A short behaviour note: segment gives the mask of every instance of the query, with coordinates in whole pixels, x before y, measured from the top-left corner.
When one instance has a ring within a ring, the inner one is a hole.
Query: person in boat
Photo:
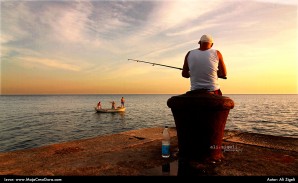
[[[124,107],[125,100],[123,96],[121,99],[121,108],[125,108]]]
[[[182,72],[182,77],[186,78],[190,78],[190,83],[191,85],[190,90],[199,90],[211,93],[213,94],[222,95],[222,94],[218,80],[220,78],[226,79],[227,72],[225,64],[223,60],[222,54],[217,50],[211,48],[213,45],[213,40],[212,36],[208,35],[202,35],[199,42],[199,48],[189,51],[186,55],[184,61]]]
[[[116,103],[114,101],[110,102],[112,103],[112,107],[110,108],[115,109],[116,109]]]
[[[97,109],[101,109],[101,102],[99,101],[97,105]]]

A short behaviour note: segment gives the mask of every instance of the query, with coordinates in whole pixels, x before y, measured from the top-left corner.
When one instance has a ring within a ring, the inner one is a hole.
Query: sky
[[[164,0],[130,1],[120,0],[116,1],[88,0],[81,1],[59,0],[52,1],[10,0],[1,0],[1,72],[1,95],[12,94],[182,94],[190,90],[190,79],[181,77],[181,70],[141,63],[128,60],[135,59],[178,67],[182,67],[186,53],[190,50],[198,48],[198,41],[203,34],[210,34],[214,40],[213,48],[221,51],[227,70],[227,80],[219,79],[220,85],[223,94],[298,94],[298,58],[297,54],[298,36],[298,3],[294,0],[226,0]]]

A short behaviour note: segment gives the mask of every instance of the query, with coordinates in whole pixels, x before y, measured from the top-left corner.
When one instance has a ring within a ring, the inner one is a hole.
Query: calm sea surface
[[[167,107],[167,100],[174,95],[35,95],[27,96],[0,96],[0,152],[4,152],[42,146],[50,144],[93,137],[100,135],[112,134],[135,129],[152,127],[175,126],[174,120],[170,108]],[[298,138],[298,95],[224,95],[231,98],[235,103],[235,107],[230,111],[226,125],[226,129],[265,134]],[[116,102],[116,106],[120,106],[120,100],[122,96],[127,100],[125,104],[126,110],[124,113],[96,113],[94,107],[100,99],[103,108],[110,108],[113,100]]]

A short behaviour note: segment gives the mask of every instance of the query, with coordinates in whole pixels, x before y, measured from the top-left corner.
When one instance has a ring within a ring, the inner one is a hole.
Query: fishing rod
[[[127,59],[129,60],[139,62],[150,64],[152,64],[152,66],[158,65],[161,66],[172,68],[182,70],[182,68],[175,67],[167,65],[160,64],[151,62],[144,61],[140,60],[132,59]],[[227,79],[227,77],[219,77],[222,79]]]
[[[129,60],[139,62],[150,64],[152,64],[152,66],[158,65],[161,66],[172,68],[182,70],[182,68],[175,67],[167,65],[166,65],[155,63],[145,61],[133,59],[127,59]]]

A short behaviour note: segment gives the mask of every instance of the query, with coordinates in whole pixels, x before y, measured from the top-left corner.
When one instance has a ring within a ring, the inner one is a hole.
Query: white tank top
[[[217,73],[219,60],[216,49],[210,49],[203,51],[196,49],[195,50],[191,50],[188,56],[187,60],[190,72],[191,91],[192,90],[203,89],[207,89],[210,91],[214,91],[219,89],[220,87],[218,82],[218,78]]]

